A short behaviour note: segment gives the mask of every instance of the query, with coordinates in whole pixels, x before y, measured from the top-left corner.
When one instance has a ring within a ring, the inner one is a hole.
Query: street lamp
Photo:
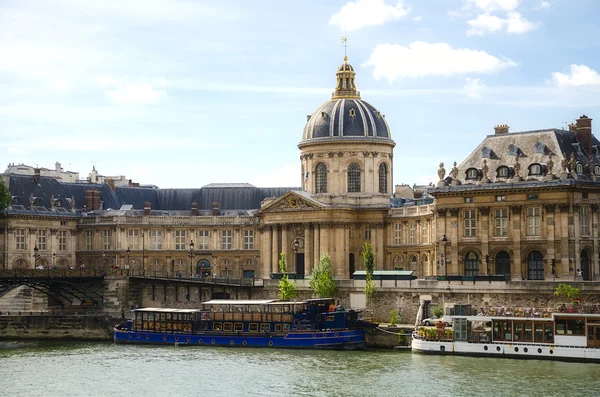
[[[142,277],[146,276],[145,275],[145,235],[142,231]]]
[[[56,254],[55,251],[52,255],[52,268],[54,271],[55,265],[55,260]]]
[[[193,266],[194,248],[194,244],[193,240],[190,240],[189,247],[188,255],[190,258],[190,277],[193,277]]]
[[[130,255],[131,251],[129,247],[128,247],[126,252],[127,254],[127,262],[125,266],[126,271],[127,275],[128,277],[129,275],[129,271],[130,259]]]
[[[490,273],[489,264],[490,259],[489,255],[485,255],[485,261],[487,270],[487,274],[489,277]]]
[[[448,244],[448,240],[445,234],[444,234],[441,240],[443,248],[444,266],[444,274],[447,278],[447,265],[446,248]]]

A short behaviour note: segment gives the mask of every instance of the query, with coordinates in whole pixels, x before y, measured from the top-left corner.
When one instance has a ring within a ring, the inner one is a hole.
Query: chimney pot
[[[197,216],[198,214],[198,206],[197,202],[193,202],[192,204],[191,215],[193,216]]]
[[[495,125],[494,130],[496,135],[501,134],[508,134],[509,132],[509,126],[506,124]]]
[[[591,125],[592,119],[587,117],[586,115],[582,115],[581,118],[577,119],[575,125],[575,132],[577,139],[581,145],[586,151],[590,156],[592,153],[592,146],[593,142],[592,131]]]
[[[150,215],[151,207],[151,203],[149,201],[145,201],[144,206],[144,214],[145,216],[149,216]]]
[[[212,204],[212,215],[214,216],[218,216],[220,212],[219,206],[219,202],[215,201]]]
[[[40,168],[34,168],[34,178],[37,184],[39,185],[41,180]]]

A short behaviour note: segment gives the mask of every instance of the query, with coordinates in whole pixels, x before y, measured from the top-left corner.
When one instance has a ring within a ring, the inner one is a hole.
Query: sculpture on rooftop
[[[454,180],[455,179],[458,177],[458,172],[457,163],[456,160],[453,164],[453,167],[450,173],[450,174]]]
[[[443,162],[439,164],[440,169],[439,167],[437,174],[438,172],[439,179],[441,182],[444,178],[446,173],[445,167],[444,169],[444,164]]]

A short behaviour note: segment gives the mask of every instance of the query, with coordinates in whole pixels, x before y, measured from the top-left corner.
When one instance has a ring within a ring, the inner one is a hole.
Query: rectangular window
[[[465,203],[473,203],[474,201],[473,197],[465,197],[464,200]]]
[[[413,222],[412,221],[409,225],[409,244],[413,245],[416,244],[416,224]]]
[[[476,212],[473,208],[472,210],[466,210],[463,212],[464,216],[464,236],[467,237],[475,237],[476,235]]]
[[[527,236],[537,236],[541,235],[541,207],[528,207],[527,210]]]
[[[127,237],[128,235],[128,247],[132,250],[138,250],[139,248],[139,230],[135,229],[131,229],[133,230],[128,230]]]
[[[85,244],[86,250],[92,250],[93,248],[93,231],[89,230],[88,229],[85,233]]]
[[[401,245],[402,243],[402,224],[400,223],[395,223],[394,226],[394,244],[397,245]]]
[[[67,231],[61,230],[63,231],[59,231],[59,251],[66,251],[67,249]],[[111,232],[109,231],[108,231],[109,233]]]
[[[252,230],[245,230],[244,233],[244,249],[249,250],[255,249],[254,248],[254,231]]]
[[[47,232],[46,230],[38,230],[37,243],[39,250],[46,250]]]
[[[209,248],[209,230],[200,230],[198,233],[198,250],[208,250]]]
[[[366,225],[364,231],[364,239],[366,240],[370,240],[371,238],[371,230],[369,225]]]
[[[152,245],[152,249],[155,250],[161,250],[162,248],[162,243],[163,235],[161,230],[153,230],[151,231]]]
[[[15,231],[16,249],[19,250],[25,250],[26,248],[26,229],[16,229]]]
[[[500,237],[508,235],[508,209],[504,208],[505,209],[495,209],[495,236]]]
[[[527,195],[527,200],[537,200],[539,198],[538,194],[531,194]]]
[[[421,243],[424,244],[428,244],[429,242],[429,224],[426,222],[422,222],[422,239]]]
[[[186,250],[186,231],[184,230],[176,230],[175,233],[175,249],[178,250]]]
[[[233,249],[232,248],[232,231],[230,230],[224,230],[226,231],[222,231],[222,249],[227,250]]]
[[[506,201],[506,197],[505,195],[495,196],[496,201],[500,202],[505,201]]]
[[[111,248],[111,231],[109,230],[104,230],[103,233],[103,249],[106,250],[110,250]]]
[[[590,229],[589,225],[590,221],[590,215],[589,206],[587,205],[582,205],[580,211],[580,221],[581,235],[584,236],[589,236],[590,234]]]

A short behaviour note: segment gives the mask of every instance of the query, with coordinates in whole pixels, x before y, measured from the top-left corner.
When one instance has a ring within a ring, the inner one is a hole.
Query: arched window
[[[156,259],[152,261],[152,267],[157,268],[161,267],[163,266],[162,262],[158,259]]]
[[[404,270],[403,267],[403,263],[404,261],[401,255],[398,255],[394,257],[393,264],[395,270]]]
[[[497,168],[497,177],[500,178],[508,178],[510,174],[509,169],[507,166],[501,166]]]
[[[348,192],[353,193],[357,193],[361,191],[360,171],[360,167],[357,163],[352,163],[348,168],[348,181],[347,179],[348,187]]]
[[[470,277],[472,277],[478,275],[479,269],[479,259],[476,253],[471,251],[472,252],[468,252],[465,256],[465,276]]]
[[[320,163],[316,166],[315,175],[316,173],[315,182],[315,193],[327,193],[327,168],[324,163]]]
[[[540,164],[534,163],[529,166],[529,175],[542,175],[542,168]]]
[[[583,174],[583,164],[579,163],[577,163],[576,166],[576,172],[579,174]]]
[[[387,188],[387,167],[385,163],[381,163],[379,167],[379,193],[381,193],[386,194],[388,189]]]

